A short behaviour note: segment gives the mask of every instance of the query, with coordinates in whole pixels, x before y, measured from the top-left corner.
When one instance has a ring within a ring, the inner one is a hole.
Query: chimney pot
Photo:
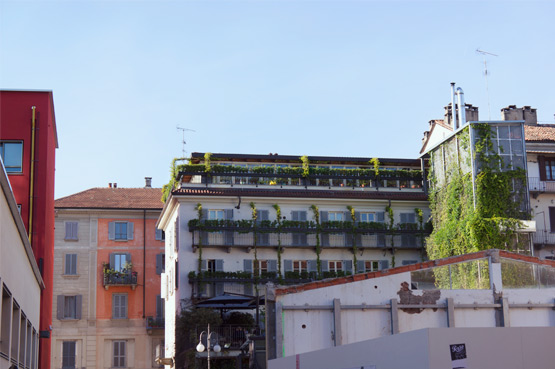
[[[113,183],[113,188],[117,188],[117,183]]]
[[[112,183],[109,183],[109,188],[112,188]]]
[[[152,177],[145,177],[145,188],[151,188]]]

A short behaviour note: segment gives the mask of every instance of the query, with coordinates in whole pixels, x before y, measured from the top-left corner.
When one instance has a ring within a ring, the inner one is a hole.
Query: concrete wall
[[[436,328],[419,330],[318,351],[272,360],[268,364],[268,369],[344,369],[357,368],[397,369],[401,368],[422,369],[439,369],[454,368],[450,353],[450,344],[466,344],[466,369],[551,369],[555,360],[555,352],[546,348],[555,338],[555,327],[544,327],[540,328]]]

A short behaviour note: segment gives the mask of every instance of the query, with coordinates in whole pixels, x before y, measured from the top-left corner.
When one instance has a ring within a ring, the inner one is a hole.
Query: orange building
[[[164,330],[164,310],[163,301],[160,297],[160,275],[164,270],[164,234],[156,229],[155,224],[162,209],[161,190],[150,187],[149,178],[144,188],[117,188],[117,183],[105,188],[94,188],[56,200],[56,220],[54,312],[54,322],[52,368],[78,367],[85,368],[154,368],[159,367],[154,361],[156,345],[163,344]]]

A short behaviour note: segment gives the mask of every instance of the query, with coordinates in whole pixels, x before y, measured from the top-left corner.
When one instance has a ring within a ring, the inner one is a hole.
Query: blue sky
[[[305,155],[323,155],[416,158],[429,120],[443,118],[443,107],[450,102],[450,81],[464,89],[466,101],[480,108],[480,119],[489,119],[483,60],[476,52],[477,47],[500,56],[488,58],[491,119],[500,119],[500,108],[510,105],[537,107],[540,122],[555,124],[555,44],[555,2],[387,1],[207,1],[0,1],[0,89],[53,89],[60,146],[57,152],[56,198],[117,181],[119,187],[143,187],[145,175],[153,177],[153,186],[161,186],[168,181],[171,160],[182,155],[182,133],[175,128],[179,125],[197,132],[186,132],[186,151]]]

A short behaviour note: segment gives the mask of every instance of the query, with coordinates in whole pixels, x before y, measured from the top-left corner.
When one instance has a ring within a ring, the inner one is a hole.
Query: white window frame
[[[268,260],[253,260],[253,275],[255,276],[259,276],[263,273],[267,273],[268,271]]]
[[[361,212],[360,215],[360,222],[370,223],[371,222],[376,222],[376,213],[374,212]],[[362,219],[365,218],[367,219]],[[372,218],[371,220],[369,219]]]
[[[308,272],[308,261],[306,260],[293,260],[292,263],[292,271],[295,272],[301,273],[304,272]]]
[[[332,261],[328,261],[328,268],[329,272],[336,272],[343,271],[344,264],[343,261],[339,260],[334,260]]]
[[[128,222],[120,222],[116,221],[114,225],[114,240],[119,241],[128,240]],[[124,224],[125,226],[125,232],[123,233],[121,232],[121,228]],[[120,233],[118,233],[118,225],[120,229],[119,228]]]
[[[112,343],[112,368],[127,368],[127,340],[113,340]],[[121,354],[121,349],[123,346],[123,354]],[[116,346],[117,348],[117,356],[116,353]]]
[[[378,271],[379,269],[379,261],[377,260],[367,260],[365,261],[364,262],[364,271],[361,271],[365,273],[369,272]]]
[[[73,295],[71,296],[64,296],[63,300],[64,304],[63,309],[63,314],[62,318],[65,320],[66,319],[77,319],[77,296]]]
[[[116,293],[112,294],[112,319],[128,319],[128,307],[129,305],[128,294],[124,293]],[[119,310],[116,310],[115,303],[117,301],[115,301],[118,296],[120,299],[120,303]],[[125,302],[125,306],[122,308],[121,304],[121,303],[122,298]],[[122,313],[122,309],[125,311]]]

